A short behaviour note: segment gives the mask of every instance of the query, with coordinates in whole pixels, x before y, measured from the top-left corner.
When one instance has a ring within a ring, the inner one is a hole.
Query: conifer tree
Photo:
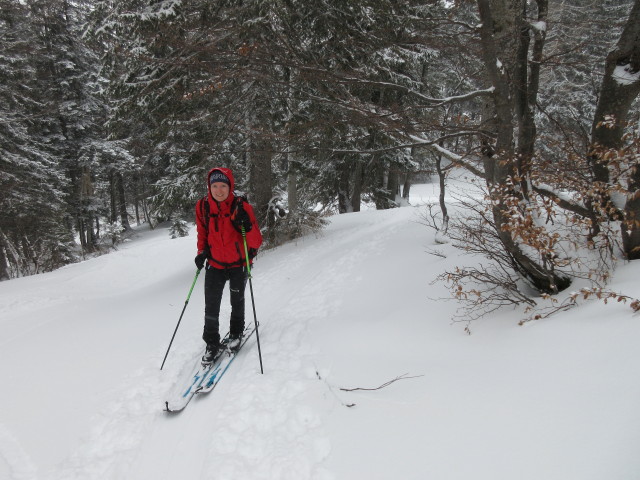
[[[63,191],[67,184],[65,176],[57,164],[55,154],[50,147],[41,119],[48,114],[46,98],[37,79],[38,67],[36,60],[40,54],[38,38],[34,34],[35,24],[29,10],[18,2],[3,0],[0,4],[0,74],[3,78],[0,83],[0,208],[2,215],[0,221],[0,279],[41,272],[53,269],[71,261],[73,256],[71,249],[72,239],[70,230],[65,220],[65,197]]]

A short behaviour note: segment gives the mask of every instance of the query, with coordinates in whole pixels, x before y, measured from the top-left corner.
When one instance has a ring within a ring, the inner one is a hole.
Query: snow
[[[547,23],[544,21],[535,21],[530,23],[531,26],[533,30],[540,32],[546,32],[547,30]]]
[[[615,81],[619,84],[625,86],[633,84],[640,81],[640,71],[632,72],[632,68],[630,64],[616,66],[613,72],[612,76]]]
[[[546,191],[551,193],[559,199],[567,202],[571,204],[577,204],[583,208],[582,202],[576,200],[574,195],[567,191],[557,189],[551,185],[543,182],[535,183],[535,187]]]
[[[253,284],[265,372],[261,376],[255,340],[249,342],[213,394],[194,399],[184,412],[172,416],[162,411],[164,398],[183,370],[190,368],[202,347],[203,279],[199,279],[163,371],[158,370],[194,277],[195,234],[172,241],[165,228],[144,232],[116,252],[46,274],[0,283],[0,478],[61,480],[114,479],[366,479],[529,480],[628,480],[639,476],[640,410],[639,318],[625,304],[589,302],[550,318],[517,326],[524,313],[510,309],[471,324],[471,336],[464,331],[465,324],[450,321],[457,308],[443,285],[431,283],[440,272],[474,262],[448,244],[436,246],[447,258],[431,255],[435,233],[421,224],[422,203],[437,200],[437,185],[413,185],[410,206],[386,211],[370,210],[333,217],[324,232],[260,254],[254,270]],[[637,262],[620,266],[610,288],[639,298]],[[247,288],[247,321],[253,321]],[[228,297],[224,297],[223,318],[229,314]]]
[[[162,0],[151,5],[146,8],[141,15],[141,20],[147,21],[157,19],[161,19],[164,17],[170,17],[175,16],[182,3],[182,0]]]

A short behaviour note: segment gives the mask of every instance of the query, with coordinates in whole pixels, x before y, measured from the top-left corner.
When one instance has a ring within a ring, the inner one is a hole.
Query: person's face
[[[210,185],[210,190],[213,197],[216,201],[221,202],[227,199],[229,195],[230,191],[230,186],[223,182],[215,182]]]

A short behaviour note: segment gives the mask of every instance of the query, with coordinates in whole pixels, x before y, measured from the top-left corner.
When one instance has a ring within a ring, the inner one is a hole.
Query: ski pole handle
[[[246,239],[246,232],[244,227],[245,226],[241,227],[241,232],[243,239],[243,244],[244,248],[246,265],[247,267],[248,277],[251,278],[251,268],[249,258],[248,249]]]

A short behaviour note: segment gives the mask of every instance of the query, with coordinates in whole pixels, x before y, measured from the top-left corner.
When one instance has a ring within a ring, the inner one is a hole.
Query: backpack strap
[[[208,241],[210,218],[213,217],[216,225],[216,232],[218,228],[218,219],[219,215],[210,213],[210,207],[207,196],[206,196],[199,200],[200,204],[199,208],[203,217],[207,234],[207,258],[212,261],[226,268],[233,267],[240,267],[244,265],[245,261],[242,257],[242,255],[238,245],[236,247],[238,251],[239,259],[238,261],[231,263],[222,262],[214,258],[211,251],[211,248]],[[234,196],[229,214],[223,216],[232,217],[238,204],[242,201],[247,201],[243,196]]]
[[[206,246],[207,258],[209,258],[211,254],[210,253],[210,246],[208,243],[208,237],[210,217],[210,208],[207,197],[205,196],[198,201],[198,206],[201,215],[204,220],[204,223],[206,235],[206,242],[207,242]]]
[[[211,217],[214,217],[215,223],[216,231],[218,231],[218,214],[210,214],[210,207],[207,196],[205,196],[199,200],[200,204],[200,210],[205,222],[205,230],[207,233],[207,240],[208,242],[208,236],[210,220]],[[238,206],[242,204],[242,202],[246,202],[246,198],[242,195],[235,195],[230,208],[230,213],[224,215],[233,218],[231,219],[235,218],[235,214]],[[208,250],[211,251],[210,247],[207,242]],[[209,257],[211,255],[209,252]]]
[[[206,196],[198,200],[198,206],[200,213],[204,220],[205,230],[207,233],[209,228],[210,211],[210,207]]]

